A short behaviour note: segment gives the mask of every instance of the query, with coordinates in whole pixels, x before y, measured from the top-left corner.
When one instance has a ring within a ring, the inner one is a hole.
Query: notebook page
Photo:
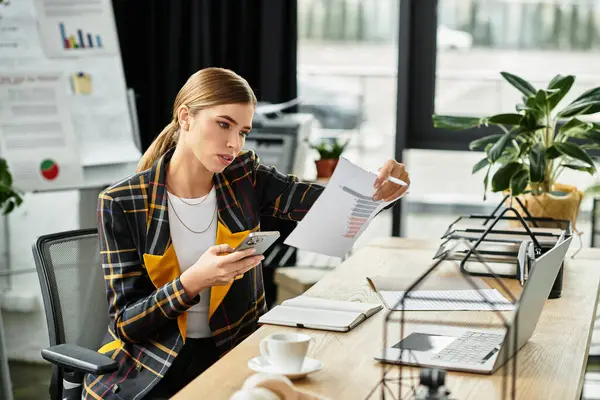
[[[258,323],[264,323],[286,325],[290,325],[295,326],[299,324],[309,327],[321,327],[325,329],[328,327],[341,328],[348,328],[357,320],[364,318],[361,313],[340,311],[323,310],[307,309],[280,305],[275,307],[259,318]]]
[[[404,310],[419,311],[427,311],[431,310],[444,311],[472,310],[489,311],[497,310],[506,311],[514,309],[514,305],[504,298],[498,290],[494,289],[486,289],[482,290],[459,290],[437,291],[417,291],[411,292],[410,296],[415,297],[405,299]],[[404,294],[404,291],[380,291],[379,294],[387,307],[396,310],[402,310],[402,304],[396,305]],[[495,305],[488,304],[483,300],[483,296]]]
[[[380,304],[366,303],[347,301],[335,300],[306,296],[299,296],[294,298],[286,300],[282,303],[282,305],[302,308],[347,311],[366,314],[364,315],[369,315],[382,308]]]

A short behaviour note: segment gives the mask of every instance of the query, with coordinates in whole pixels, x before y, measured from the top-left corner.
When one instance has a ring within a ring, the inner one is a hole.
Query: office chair
[[[41,354],[43,358],[53,364],[50,388],[50,396],[51,400],[66,399],[81,399],[82,383],[85,372],[99,375],[117,371],[118,364],[112,359],[97,352],[108,326],[108,309],[96,228],[56,233],[42,236],[36,239],[32,249],[42,292],[48,330],[50,347],[43,349]]]

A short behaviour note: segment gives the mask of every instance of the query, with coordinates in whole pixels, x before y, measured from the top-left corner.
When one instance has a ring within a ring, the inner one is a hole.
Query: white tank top
[[[177,257],[181,273],[191,267],[209,247],[215,245],[217,225],[217,217],[216,212],[217,206],[215,187],[203,198],[182,199],[168,192],[168,214],[171,238]],[[208,317],[210,294],[210,287],[200,292],[201,299],[199,303],[188,309],[186,338],[201,338],[210,337],[211,333],[208,323]]]

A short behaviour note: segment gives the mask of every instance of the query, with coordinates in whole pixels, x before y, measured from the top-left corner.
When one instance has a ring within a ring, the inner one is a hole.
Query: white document
[[[118,55],[119,47],[112,13],[110,0],[36,0],[35,4],[38,16],[40,40],[45,53],[49,58],[81,58],[111,55]]]
[[[518,251],[521,243],[482,242],[476,250],[478,255],[487,263],[506,263],[515,264]],[[469,244],[462,240],[457,241],[449,240],[440,245],[434,258],[439,259],[444,257],[448,260],[463,260],[474,243]],[[470,256],[470,262],[478,262],[475,253]],[[482,264],[484,270],[485,268]]]
[[[14,70],[21,72],[29,65],[36,65],[36,70],[40,70],[39,59],[44,56],[39,45],[39,37],[37,27],[36,13],[32,3],[26,0],[17,0],[19,1],[0,2],[0,70],[5,72]]]
[[[306,308],[325,310],[334,310],[350,312],[362,313],[369,317],[381,309],[380,304],[358,302],[354,301],[347,301],[335,300],[306,296],[302,295],[282,302],[282,306]]]
[[[527,240],[531,240],[531,237],[527,234],[511,234],[489,233],[482,242],[513,243],[519,244]],[[473,232],[455,231],[448,235],[447,238],[452,239],[466,239],[477,240],[482,236],[482,232]],[[559,238],[559,236],[538,236],[535,237],[540,245],[555,245]]]
[[[83,171],[79,158],[78,144],[67,107],[66,84],[61,73],[41,73],[13,74],[0,73],[0,154],[7,160],[16,187],[22,191],[56,188],[75,187],[83,183]]]
[[[491,311],[495,310],[504,311],[514,310],[514,305],[504,298],[498,290],[494,289],[480,289],[478,290],[457,290],[429,291],[425,290],[410,292],[409,297],[405,299],[404,308],[400,302],[405,293],[404,291],[379,291],[378,293],[386,307],[391,310],[420,311],[457,311],[461,310],[482,311]]]
[[[393,202],[375,201],[372,197],[376,190],[373,186],[377,175],[371,172],[367,171],[344,158],[340,158],[339,162],[330,180],[322,193],[302,220],[286,239],[285,244],[304,250],[331,256],[344,257],[374,217],[385,207]]]
[[[477,221],[473,221],[466,219],[453,224],[449,228],[448,234],[454,231],[484,232],[490,227],[482,224],[481,220]],[[559,237],[565,230],[558,228],[532,227],[528,227],[532,233],[540,233],[551,234]],[[505,224],[496,224],[493,230],[500,230],[515,233],[522,233],[527,234],[526,230],[521,226],[512,226]]]
[[[31,58],[41,55],[41,50],[38,54],[38,41],[36,21],[32,18],[22,17],[4,17],[2,14],[2,7],[0,7],[0,69],[6,69],[22,65],[17,60],[21,58]]]
[[[354,328],[366,319],[382,309],[381,305],[377,304],[332,300],[306,296],[300,296],[285,301],[280,305],[276,306],[261,317],[258,322],[261,324],[269,324],[314,329],[345,332]]]
[[[80,95],[80,103],[72,109],[75,131],[81,141],[81,158],[83,166],[89,166],[119,163],[130,163],[139,161],[141,155],[140,150],[136,147],[131,129],[131,120],[125,102],[118,101],[119,108],[115,105],[100,104],[100,99],[110,96],[93,95],[85,97]],[[121,99],[115,94],[114,99]],[[89,110],[94,110],[93,114]]]

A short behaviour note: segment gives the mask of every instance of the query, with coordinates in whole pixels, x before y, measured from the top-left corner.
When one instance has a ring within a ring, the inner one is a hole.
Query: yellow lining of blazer
[[[146,269],[155,287],[159,288],[176,279],[181,274],[175,250],[172,242],[165,251],[163,255],[144,254],[143,256]],[[238,246],[248,234],[251,230],[233,233],[224,225],[218,222],[215,244],[227,244],[234,248]],[[226,285],[211,287],[211,292],[209,310],[209,320],[223,300],[231,287],[232,282]],[[187,312],[183,312],[178,316],[177,321],[179,329],[184,341],[185,341],[187,324]]]
[[[98,353],[104,354],[117,349],[123,346],[123,342],[121,340],[117,339],[110,342],[109,342],[101,347],[98,351]]]
[[[233,233],[224,225],[218,222],[216,241],[216,244],[227,244],[234,248],[238,246],[251,231],[249,230]],[[228,283],[230,284],[219,286],[211,286],[211,295],[209,309],[209,320],[222,302],[229,290],[233,282]]]
[[[171,243],[162,255],[143,254],[144,262],[148,273],[152,282],[157,289],[174,280],[180,275],[180,269],[173,244]],[[187,317],[187,312],[182,312],[177,318],[177,323],[184,342],[186,337]]]

